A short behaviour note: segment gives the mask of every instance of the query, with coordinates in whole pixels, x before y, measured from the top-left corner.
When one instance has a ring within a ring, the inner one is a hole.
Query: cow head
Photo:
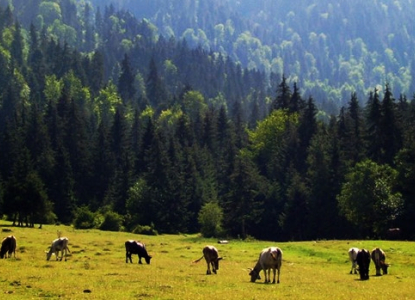
[[[145,260],[147,264],[150,264],[150,259],[151,261],[152,256],[149,255],[145,257]]]
[[[388,274],[388,270],[389,264],[387,264],[383,261],[381,262],[381,266],[383,273],[384,274]]]
[[[219,257],[213,261],[214,266],[217,271],[219,268],[219,261],[222,260],[222,257]]]
[[[46,255],[46,260],[49,261],[52,254],[52,252],[50,251],[45,251]]]
[[[258,272],[255,270],[251,268],[247,269],[251,271],[250,272],[249,275],[251,276],[251,280],[249,281],[254,282],[257,280],[260,280],[261,278]]]

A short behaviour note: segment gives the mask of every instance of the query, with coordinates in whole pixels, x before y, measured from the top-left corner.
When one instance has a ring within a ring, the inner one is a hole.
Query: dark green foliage
[[[96,217],[94,213],[90,211],[88,207],[82,206],[84,207],[79,207],[76,211],[74,221],[73,219],[73,224],[76,229],[88,229],[95,228],[96,225],[95,222]]]
[[[340,25],[334,16],[343,15],[341,8],[325,12],[326,2],[315,6],[285,4],[279,8],[280,21],[290,19],[277,34],[269,34],[276,16],[250,27],[229,13],[236,1],[226,1],[216,10],[218,2],[212,1],[209,7],[202,1],[190,12],[186,10],[194,1],[182,3],[179,11],[175,2],[160,8],[139,0],[141,12],[155,13],[156,7],[160,17],[152,23],[149,19],[137,19],[126,10],[117,11],[113,5],[99,9],[79,1],[13,1],[13,10],[0,1],[0,211],[20,226],[31,226],[35,223],[72,222],[76,228],[100,228],[104,230],[125,230],[148,234],[202,231],[205,236],[229,235],[277,240],[372,237],[383,237],[387,227],[400,227],[407,238],[413,238],[414,196],[415,98],[408,101],[405,95],[409,81],[408,54],[402,55],[397,45],[401,43],[411,50],[407,37],[395,31],[382,41],[389,46],[381,49],[374,34],[370,43],[349,33],[347,45],[338,56],[333,41],[343,32],[345,24],[354,24],[352,16],[337,29],[335,35],[325,33]],[[362,203],[375,204],[368,213],[372,219],[351,216],[351,208]],[[386,57],[388,74],[393,82],[382,91],[374,88],[383,78],[381,57]],[[275,9],[279,1],[258,0],[269,9]],[[379,13],[377,4],[368,1],[374,5],[367,18],[371,20]],[[244,2],[239,6],[246,16],[252,16]],[[178,12],[167,19],[162,16],[166,10]],[[171,32],[186,32],[186,41]],[[398,101],[392,96],[395,90],[401,94]],[[359,13],[350,5],[344,10]],[[392,29],[397,26],[383,17]],[[390,5],[384,14],[393,14]],[[270,14],[267,8],[258,17]],[[184,17],[178,23],[175,15]],[[308,49],[305,55],[297,49]],[[369,190],[363,183],[373,184]],[[299,15],[304,23],[295,21]],[[348,205],[338,206],[337,200]],[[195,19],[203,11],[207,14]]]
[[[122,228],[123,218],[123,217],[115,212],[111,211],[107,211],[103,216],[104,220],[98,228],[101,230],[112,231],[118,231]]]
[[[146,225],[142,226],[143,225],[137,225],[131,232],[135,234],[150,235],[158,235],[158,232],[151,226]]]

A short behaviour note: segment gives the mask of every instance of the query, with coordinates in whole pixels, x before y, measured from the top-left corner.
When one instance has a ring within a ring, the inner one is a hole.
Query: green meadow
[[[219,244],[213,239],[205,239],[195,235],[172,235],[144,236],[121,232],[107,232],[95,230],[75,230],[71,227],[66,226],[44,225],[42,229],[12,227],[8,222],[1,222],[2,238],[12,233],[17,239],[17,247],[16,258],[0,260],[0,299],[199,299],[355,299],[415,299],[415,242],[398,241],[317,241],[297,242],[249,241],[230,240],[228,244]],[[379,246],[387,253],[387,262],[391,264],[390,274],[376,277],[373,263],[370,268],[370,280],[360,281],[358,275],[350,275],[351,264],[348,260],[347,250],[352,246],[370,249]],[[264,284],[262,271],[260,281],[251,284],[247,268],[253,267],[261,250],[269,246],[278,246],[284,251],[280,284]],[[133,265],[125,262],[124,242],[128,239],[135,239],[145,243],[149,254],[153,257],[150,265],[139,265],[137,255],[133,256]],[[57,235],[57,231],[68,237],[71,253],[66,261],[56,261],[54,256],[47,262],[45,252]],[[206,264],[203,260],[196,264],[192,262],[202,256],[202,248],[208,244],[215,245],[224,259],[220,262],[220,268],[217,275],[206,275]]]

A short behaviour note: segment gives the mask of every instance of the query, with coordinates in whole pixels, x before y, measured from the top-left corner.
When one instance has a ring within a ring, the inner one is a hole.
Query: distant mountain
[[[382,88],[388,81],[396,97],[402,92],[411,97],[415,90],[414,82],[415,72],[414,38],[415,34],[415,6],[412,0],[352,0],[348,1],[334,0],[321,0],[317,1],[303,0],[286,1],[282,0],[211,0],[207,1],[189,0],[178,1],[162,0],[91,0],[94,5],[104,7],[112,3],[115,8],[129,10],[138,18],[146,18],[157,26],[159,33],[165,36],[173,35],[177,38],[186,38],[189,45],[195,46],[200,45],[204,48],[222,52],[249,68],[256,68],[268,72],[285,73],[289,80],[298,81],[304,94],[313,94],[317,99],[326,98],[331,100],[344,102],[348,100],[352,91],[357,91],[360,98],[365,96],[376,87]]]

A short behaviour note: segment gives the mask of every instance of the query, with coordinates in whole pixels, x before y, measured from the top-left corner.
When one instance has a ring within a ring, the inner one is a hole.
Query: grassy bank
[[[247,242],[231,240],[229,244],[217,244],[216,240],[203,239],[195,235],[176,235],[142,236],[126,233],[91,230],[75,230],[70,227],[45,225],[42,229],[16,228],[3,221],[0,228],[7,231],[2,232],[3,237],[13,233],[17,239],[17,248],[16,259],[0,260],[0,295],[7,295],[7,299],[190,299],[351,299],[413,299],[415,292],[415,246],[414,242],[376,241],[318,241],[283,243],[278,242],[256,241]],[[373,263],[370,269],[370,281],[360,281],[358,275],[349,275],[351,265],[348,260],[347,251],[352,246],[371,249],[378,245],[387,253],[387,262],[392,264],[389,275],[376,277]],[[262,280],[255,283],[250,283],[247,268],[254,266],[261,249],[272,245],[279,246],[284,252],[280,284],[263,284]],[[150,265],[137,265],[138,256],[133,256],[133,264],[125,263],[124,241],[128,239],[135,239],[146,243],[148,252],[153,258]],[[46,261],[45,252],[53,239],[57,237],[58,230],[68,237],[71,254],[66,262],[51,261]],[[224,257],[217,275],[206,275],[206,265],[204,259],[195,265],[191,262],[202,256],[202,247],[207,244],[213,244],[218,248],[220,255]]]

